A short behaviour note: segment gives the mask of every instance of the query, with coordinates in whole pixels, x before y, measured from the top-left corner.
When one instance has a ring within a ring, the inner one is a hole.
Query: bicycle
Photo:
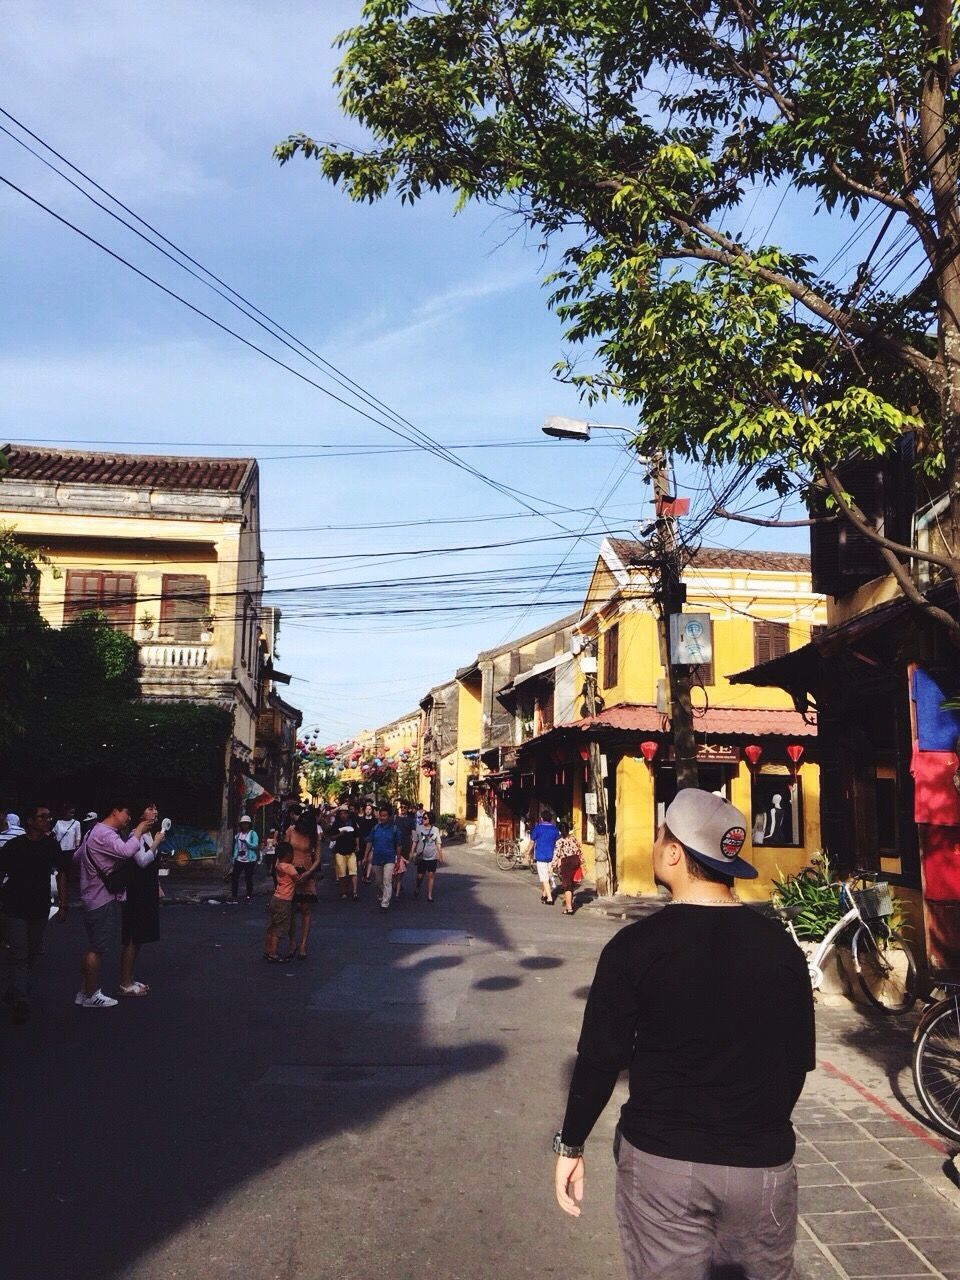
[[[953,1139],[960,1141],[960,985],[944,982],[945,998],[930,1005],[924,1012],[915,1030],[912,1059],[912,1073],[918,1099],[935,1126]]]
[[[838,884],[842,916],[821,941],[808,961],[808,970],[813,990],[820,991],[824,976],[824,964],[830,952],[839,945],[849,945],[860,988],[870,1005],[887,1014],[900,1014],[910,1009],[916,1001],[916,963],[908,945],[886,922],[894,910],[888,884],[878,881],[871,883],[871,873],[858,872],[849,883]],[[804,908],[798,905],[774,909],[796,943],[801,945],[792,922]]]
[[[498,868],[505,871],[519,868],[531,870],[531,863],[522,851],[525,843],[516,838],[505,838],[497,841],[496,848],[496,861]]]

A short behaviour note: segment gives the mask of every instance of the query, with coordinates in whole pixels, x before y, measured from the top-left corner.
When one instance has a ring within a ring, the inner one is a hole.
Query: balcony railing
[[[190,670],[200,671],[208,667],[210,646],[205,644],[177,642],[143,643],[139,646],[141,667],[145,670],[155,670],[160,669],[182,671]]]

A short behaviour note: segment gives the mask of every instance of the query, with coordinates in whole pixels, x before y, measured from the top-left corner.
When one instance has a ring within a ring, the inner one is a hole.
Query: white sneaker
[[[82,1006],[85,1007],[103,1008],[116,1006],[118,1002],[116,999],[106,996],[99,988],[93,995],[82,998]]]

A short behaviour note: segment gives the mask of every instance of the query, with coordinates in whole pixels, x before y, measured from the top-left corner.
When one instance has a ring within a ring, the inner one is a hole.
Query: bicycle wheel
[[[914,1045],[912,1067],[916,1093],[924,1109],[935,1125],[952,1138],[960,1140],[960,1006],[952,997],[932,1013]]]
[[[899,935],[876,923],[872,928],[865,923],[857,929],[852,941],[852,955],[860,986],[868,1001],[883,1012],[891,1014],[902,1013],[912,1007],[916,999],[916,964],[910,948]]]
[[[496,850],[496,862],[499,869],[504,870],[511,870],[516,864],[516,850],[514,842],[501,840],[497,843]]]

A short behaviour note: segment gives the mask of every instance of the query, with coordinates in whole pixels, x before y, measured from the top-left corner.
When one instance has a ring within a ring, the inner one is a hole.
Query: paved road
[[[265,899],[246,906],[171,906],[162,913],[163,942],[145,950],[141,976],[153,984],[153,995],[101,1013],[72,1006],[80,920],[50,927],[33,1020],[26,1028],[0,1024],[0,1271],[4,1280],[214,1280],[242,1276],[247,1280],[460,1280],[623,1276],[612,1211],[611,1139],[617,1106],[609,1106],[591,1141],[586,1211],[576,1224],[552,1205],[549,1141],[560,1116],[582,1009],[597,952],[622,923],[585,911],[568,920],[540,906],[532,876],[497,871],[488,856],[455,847],[433,905],[406,898],[386,912],[337,900],[326,880],[308,963],[268,968],[260,958]],[[805,1216],[798,1258],[802,1280],[829,1275],[960,1274],[943,1263],[960,1224],[938,1152],[892,1119],[842,1077],[823,1070],[804,1096],[800,1113]],[[855,1011],[828,1011],[821,1018],[822,1055],[908,1119],[891,1087],[909,1030],[878,1026]],[[917,1212],[896,1220],[887,1200]]]

